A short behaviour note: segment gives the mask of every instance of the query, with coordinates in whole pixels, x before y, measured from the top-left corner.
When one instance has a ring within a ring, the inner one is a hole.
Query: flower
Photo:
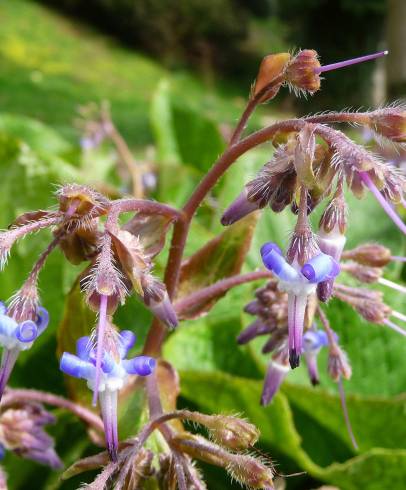
[[[12,451],[21,456],[51,467],[57,470],[63,466],[54,448],[54,440],[44,430],[44,425],[55,423],[55,417],[45,410],[41,404],[32,402],[27,403],[23,402],[14,405],[5,409],[0,416],[0,451],[8,450]]]
[[[323,330],[317,330],[313,325],[313,328],[308,330],[303,337],[303,349],[308,371],[309,377],[313,386],[319,384],[319,377],[317,363],[317,357],[322,347],[326,347],[329,343],[327,333]]]
[[[134,346],[137,337],[130,331],[124,329],[121,333],[115,332],[106,339],[105,346],[102,355],[100,378],[97,385],[97,394],[99,398],[104,425],[107,448],[113,461],[117,458],[118,439],[117,424],[117,403],[118,393],[125,385],[130,375],[148,376],[155,370],[156,361],[152,357],[142,356],[126,359],[129,350]],[[89,335],[78,339],[76,347],[76,355],[64,352],[59,363],[61,371],[73,377],[85,379],[89,388],[95,390],[97,380],[96,375],[96,368],[97,350],[93,347]]]
[[[311,258],[301,265],[300,255],[305,251],[305,243],[300,243],[300,237],[295,244],[293,239],[288,253],[291,257],[291,264],[284,258],[281,251],[277,245],[271,242],[264,244],[261,249],[261,254],[264,265],[279,278],[279,289],[288,293],[288,321],[289,343],[289,359],[292,369],[299,365],[299,359],[302,352],[302,340],[305,312],[309,295],[314,294],[319,283],[335,278],[340,272],[339,264],[330,256],[316,250],[310,253]]]
[[[4,303],[0,301],[0,344],[3,348],[0,370],[0,399],[4,391],[12,370],[20,352],[31,348],[34,342],[43,332],[48,327],[49,317],[47,310],[42,307],[37,307],[36,312],[36,317],[32,320],[16,321],[13,316],[9,316],[9,311]]]

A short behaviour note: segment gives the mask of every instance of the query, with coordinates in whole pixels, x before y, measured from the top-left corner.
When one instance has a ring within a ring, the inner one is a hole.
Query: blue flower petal
[[[147,356],[139,356],[128,360],[124,360],[123,365],[124,369],[130,374],[136,374],[142,376],[146,376],[151,374],[154,370],[156,365],[156,361],[154,358]]]

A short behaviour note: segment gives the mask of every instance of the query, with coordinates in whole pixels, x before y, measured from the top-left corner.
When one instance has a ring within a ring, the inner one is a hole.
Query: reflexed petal
[[[130,374],[134,374],[142,376],[146,376],[151,374],[154,370],[156,365],[156,361],[154,358],[147,356],[139,356],[132,359],[123,361],[123,366],[126,371]]]
[[[272,242],[268,242],[263,245],[262,246],[260,250],[261,256],[262,257],[266,256],[266,255],[272,251],[276,252],[277,253],[282,256],[282,252],[278,245]]]
[[[21,342],[27,343],[32,342],[37,338],[38,334],[38,328],[36,324],[31,320],[27,320],[18,325],[14,333],[16,338]]]
[[[88,361],[91,350],[91,343],[90,338],[89,336],[86,336],[79,338],[76,343],[76,350],[77,356],[81,359],[85,361]]]
[[[340,270],[338,263],[330,256],[326,254],[321,253],[311,259],[302,267],[301,272],[311,283],[318,283],[323,281],[327,279],[331,279],[339,274]]]
[[[60,368],[62,372],[71,376],[88,380],[93,378],[95,373],[95,367],[90,363],[82,360],[76,356],[65,352],[62,356],[60,362]]]
[[[7,311],[7,308],[4,302],[0,301],[0,315],[5,315]]]
[[[49,323],[49,315],[48,311],[44,308],[42,307],[38,307],[37,312],[37,319],[36,323],[38,328],[38,335],[40,335],[47,327]]]
[[[261,397],[261,405],[265,406],[271,403],[272,400],[289,371],[289,367],[270,360],[268,367],[266,376]]]
[[[119,351],[120,349],[120,356],[123,360],[126,357],[128,353],[136,343],[136,336],[132,331],[128,330],[125,330],[121,331],[119,336],[120,340]]]
[[[297,271],[287,262],[285,258],[274,250],[272,250],[262,257],[265,266],[270,270],[276,274],[281,280],[290,282],[297,280],[299,276]]]

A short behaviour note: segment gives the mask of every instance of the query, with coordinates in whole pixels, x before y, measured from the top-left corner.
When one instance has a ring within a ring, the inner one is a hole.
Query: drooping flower
[[[44,430],[44,426],[55,422],[55,417],[45,410],[41,404],[32,402],[22,402],[8,407],[3,410],[0,415],[0,450],[7,450],[12,451],[21,457],[30,459],[55,469],[62,468],[62,463],[54,448],[54,440]]]
[[[328,346],[329,343],[327,333],[323,330],[319,330],[313,326],[314,327],[305,332],[303,339],[303,349],[308,371],[308,375],[313,386],[319,384],[319,376],[317,362],[317,357],[321,349],[322,348]]]
[[[25,319],[21,321],[16,320],[4,303],[0,302],[0,344],[3,348],[0,370],[0,398],[2,396],[12,370],[20,352],[31,348],[36,339],[41,335],[48,325],[49,317],[47,310],[42,307],[37,307],[35,315],[32,319]]]
[[[331,279],[337,276],[340,270],[338,263],[329,255],[323,253],[313,244],[305,244],[298,236],[295,244],[295,236],[288,253],[288,261],[284,258],[281,251],[277,245],[270,242],[265,244],[261,249],[263,264],[279,278],[279,289],[288,292],[288,320],[289,342],[289,360],[292,368],[298,367],[302,350],[302,341],[305,313],[309,296],[315,293],[317,285],[323,281]],[[303,255],[307,246],[308,259],[303,261]]]
[[[77,378],[85,379],[89,388],[94,391],[97,383],[97,394],[99,398],[104,425],[107,448],[113,461],[117,456],[118,441],[117,418],[117,407],[118,393],[125,385],[130,375],[148,376],[155,370],[156,360],[147,356],[142,356],[126,359],[128,353],[135,343],[136,339],[132,331],[124,330],[119,333],[115,332],[108,336],[103,345],[102,360],[99,380],[97,381],[96,374],[97,346],[94,348],[90,337],[86,336],[77,340],[76,355],[65,352],[62,356],[60,362],[60,368],[64,373]]]
[[[272,357],[269,361],[261,398],[261,405],[268,405],[273,399],[280,386],[290,371],[288,345],[288,293],[279,289],[277,280],[271,279],[266,285],[255,292],[256,299],[245,306],[244,311],[258,318],[242,331],[237,339],[239,344],[244,344],[259,336],[269,336],[262,347],[262,354],[272,353]],[[303,336],[303,347],[302,352],[307,364],[310,381],[314,384],[318,381],[317,358],[320,349],[328,344],[325,332],[316,328],[314,322],[315,307],[312,300],[306,311],[305,322],[305,332]]]

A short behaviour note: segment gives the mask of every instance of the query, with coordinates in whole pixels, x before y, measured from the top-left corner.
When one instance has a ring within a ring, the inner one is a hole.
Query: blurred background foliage
[[[110,143],[85,153],[79,146],[80,135],[73,123],[78,106],[93,101],[110,100],[113,119],[131,147],[137,161],[150,163],[157,171],[157,186],[151,197],[180,207],[223,148],[232,125],[237,120],[262,55],[299,46],[318,49],[325,63],[367,52],[385,44],[385,19],[398,18],[402,1],[367,0],[363,2],[315,0],[254,1],[208,0],[173,1],[165,0],[68,0],[52,2],[60,11],[27,0],[16,0],[0,3],[0,219],[4,227],[23,211],[52,206],[55,184],[73,181],[87,183],[107,192],[126,193],[130,188],[117,171],[117,155]],[[346,385],[351,420],[361,449],[356,454],[346,433],[335,385],[324,375],[326,358],[321,358],[322,387],[309,388],[304,368],[295,371],[269,408],[261,408],[258,403],[267,360],[260,352],[260,343],[239,347],[233,342],[239,331],[251,321],[241,310],[259,284],[240,286],[218,303],[207,317],[185,322],[165,343],[164,356],[180,371],[182,396],[179,404],[208,412],[244,413],[262,432],[260,449],[271,455],[280,474],[304,471],[305,475],[285,479],[287,489],[315,489],[326,483],[342,490],[403,489],[406,478],[406,372],[404,365],[406,346],[396,334],[360,320],[349,308],[333,300],[329,306],[329,317],[351,359],[354,375]],[[76,313],[75,320],[59,334],[59,343],[82,332],[87,316],[80,314],[74,294],[64,303],[80,268],[66,264],[58,250],[50,258],[41,277],[42,302],[51,312],[52,323],[33,349],[23,354],[11,379],[11,386],[28,386],[67,395],[66,386],[58,368],[56,330],[64,315]],[[297,106],[287,91],[252,118],[251,129],[298,112],[372,103],[385,95],[384,65],[367,64],[327,75],[321,93]],[[202,206],[193,225],[187,249],[189,255],[222,231],[218,218],[243,185],[270,157],[272,146],[267,145],[239,159]],[[366,198],[361,205],[349,196],[351,208],[348,242],[349,248],[365,240],[379,242],[390,247],[395,255],[405,255],[403,239],[372,198]],[[11,489],[74,489],[91,474],[61,483],[59,475],[8,453],[4,462]],[[9,297],[23,281],[36,257],[50,238],[46,231],[18,244],[0,282],[1,299]],[[257,249],[265,240],[274,240],[285,246],[295,218],[288,210],[276,216],[266,211],[260,218],[243,271],[253,270],[260,265]],[[82,455],[96,451],[87,440],[84,427],[69,415],[57,412],[59,423],[53,430],[58,450],[67,465]],[[132,300],[116,314],[119,327],[135,329],[141,346],[151,319],[143,307]],[[222,473],[205,467],[209,490],[238,488]],[[122,436],[137,417],[137,399],[122,407]],[[402,87],[402,75],[397,72],[394,84],[388,76],[389,94]],[[387,302],[399,309],[404,302],[400,295],[385,295]],[[400,266],[392,266],[388,276],[396,281],[405,276]],[[163,252],[156,271],[161,274],[165,256]]]

